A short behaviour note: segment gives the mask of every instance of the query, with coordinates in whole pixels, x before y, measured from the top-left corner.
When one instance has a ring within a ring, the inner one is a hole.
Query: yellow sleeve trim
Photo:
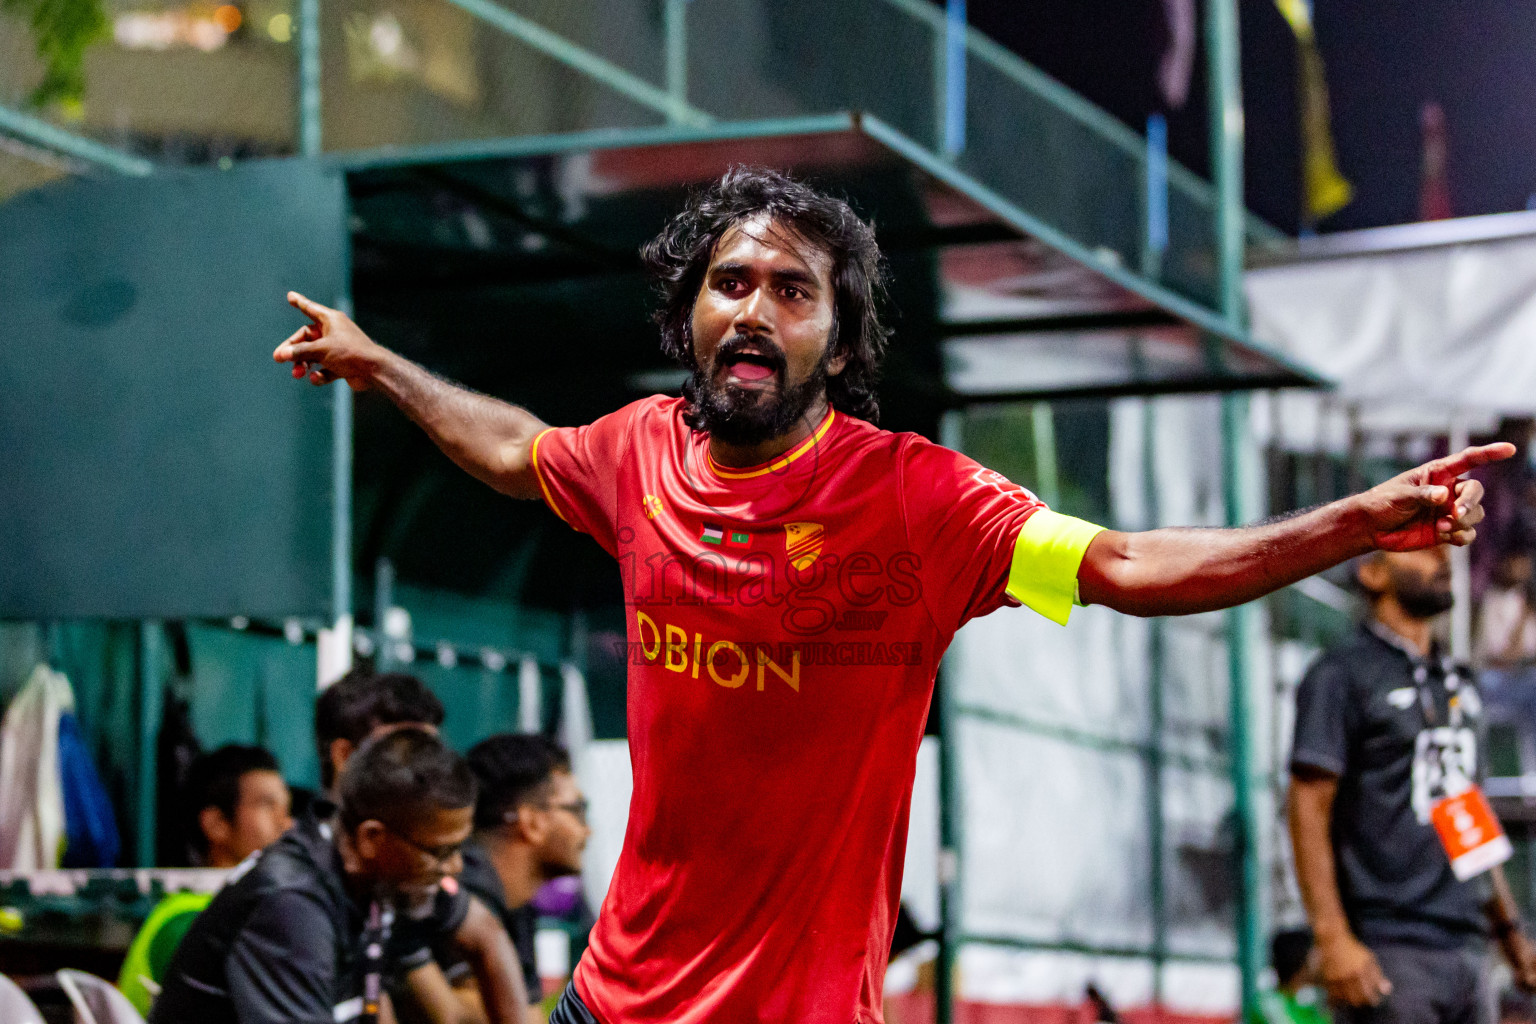
[[[1073,604],[1077,602],[1077,573],[1089,544],[1104,528],[1077,518],[1060,514],[1047,509],[1039,509],[1027,519],[1017,538],[1006,590],[1011,597],[1060,625],[1066,625]]]
[[[554,501],[546,482],[538,460],[538,447],[540,442],[546,434],[555,429],[554,427],[548,427],[535,436],[531,446],[531,462],[544,499],[549,508],[563,521],[569,522]]]

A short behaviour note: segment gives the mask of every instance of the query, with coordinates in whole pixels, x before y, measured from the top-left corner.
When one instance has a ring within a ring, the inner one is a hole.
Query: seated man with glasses
[[[429,732],[405,727],[365,742],[349,760],[339,780],[339,807],[334,829],[295,828],[236,872],[189,931],[169,967],[164,987],[149,1016],[150,1024],[371,1024],[387,1013],[382,994],[383,979],[397,966],[390,961],[396,932],[431,914],[445,882],[462,868],[461,847],[471,832],[477,786],[466,762]],[[474,933],[478,952],[489,950],[501,968],[480,977],[486,1006],[499,1008],[496,1020],[520,1021],[526,997],[512,944],[494,915],[473,901],[459,933]]]
[[[461,886],[498,915],[517,949],[530,1002],[540,1002],[541,985],[533,952],[538,915],[531,903],[540,888],[553,879],[580,873],[582,854],[591,833],[586,821],[587,803],[572,772],[568,754],[552,740],[541,735],[503,734],[487,738],[470,749],[467,759],[479,785],[472,838],[463,847],[464,867],[459,879]],[[458,993],[473,1007],[478,995],[475,985],[454,949],[440,947],[435,953]]]
[[[436,734],[446,715],[441,701],[419,677],[403,673],[377,673],[358,667],[321,693],[315,708],[315,727],[323,790],[297,817],[297,828],[329,838],[335,816],[336,784],[350,757],[365,741],[407,726]],[[391,992],[410,994],[409,1005],[420,1010],[414,1019],[429,1024],[454,1024],[463,1018],[464,1009],[434,957],[433,947],[443,944],[462,950],[471,948],[490,913],[470,916],[470,895],[451,884],[438,886],[430,913],[421,907],[421,917],[398,921],[389,948]],[[465,970],[480,975],[499,970],[493,951],[470,952]],[[522,1018],[521,998],[514,1005],[490,1006],[490,1018],[501,1024]],[[485,1016],[473,1016],[470,1020],[483,1021]]]

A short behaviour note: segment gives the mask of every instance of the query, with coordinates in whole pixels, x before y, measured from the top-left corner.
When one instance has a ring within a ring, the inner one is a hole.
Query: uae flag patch
[[[700,539],[704,543],[719,546],[726,546],[745,547],[750,546],[750,534],[745,532],[730,530],[717,525],[704,524]]]

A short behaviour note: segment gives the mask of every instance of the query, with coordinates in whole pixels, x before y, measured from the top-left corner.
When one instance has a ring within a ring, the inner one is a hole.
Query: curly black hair
[[[717,181],[692,196],[686,208],[640,250],[643,264],[656,281],[664,302],[654,316],[661,330],[661,350],[689,370],[698,370],[692,343],[691,322],[694,305],[716,246],[730,229],[765,213],[800,240],[829,256],[834,294],[834,317],[827,354],[846,356],[845,368],[827,381],[829,403],[840,412],[877,423],[878,403],[874,388],[890,331],[881,324],[878,307],[885,295],[886,268],[872,229],[846,203],[769,168],[734,166]],[[691,377],[683,391],[688,407],[684,420],[696,428],[697,386]]]

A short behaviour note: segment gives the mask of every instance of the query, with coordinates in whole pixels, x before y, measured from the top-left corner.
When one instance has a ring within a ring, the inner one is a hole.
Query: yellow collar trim
[[[835,414],[835,410],[829,409],[828,413],[820,425],[807,439],[790,451],[764,464],[750,468],[737,470],[720,466],[709,453],[706,444],[706,452],[709,466],[718,477],[728,480],[739,480],[753,478],[784,469],[814,448],[831,427]]]

